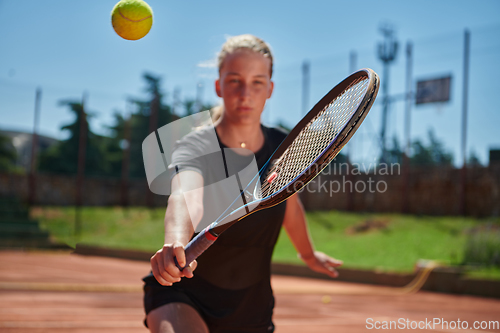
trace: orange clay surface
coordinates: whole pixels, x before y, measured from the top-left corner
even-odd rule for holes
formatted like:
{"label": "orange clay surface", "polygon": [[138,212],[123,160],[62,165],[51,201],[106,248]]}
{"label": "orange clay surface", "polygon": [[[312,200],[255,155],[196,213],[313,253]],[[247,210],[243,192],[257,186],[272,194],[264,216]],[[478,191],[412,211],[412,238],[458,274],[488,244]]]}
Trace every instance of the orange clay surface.
{"label": "orange clay surface", "polygon": [[[67,252],[38,252],[0,251],[0,333],[17,333],[64,332],[73,333],[88,332],[99,333],[110,332],[133,333],[148,332],[142,323],[144,316],[142,305],[141,278],[149,272],[149,263],[119,259],[75,255]],[[372,317],[371,323],[397,321],[411,322],[432,321],[436,318],[450,322],[467,321],[470,330],[448,328],[438,325],[430,329],[414,329],[409,331],[444,332],[475,332],[471,327],[475,321],[500,321],[500,300],[468,296],[421,292],[411,295],[399,293],[400,289],[341,282],[282,276],[272,276],[272,282],[276,298],[274,319],[277,333],[310,333],[337,332],[346,333],[378,331],[408,331],[403,329],[381,330],[367,328],[367,319]],[[500,330],[489,328],[477,332],[500,332]]]}

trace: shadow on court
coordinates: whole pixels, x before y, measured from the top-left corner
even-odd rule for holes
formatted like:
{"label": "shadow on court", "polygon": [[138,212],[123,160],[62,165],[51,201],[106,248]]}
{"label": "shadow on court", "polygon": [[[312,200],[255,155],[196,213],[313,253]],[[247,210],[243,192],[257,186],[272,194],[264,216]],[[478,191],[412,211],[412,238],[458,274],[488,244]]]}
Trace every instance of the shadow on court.
{"label": "shadow on court", "polygon": [[[76,332],[119,332],[130,333],[148,332],[142,323],[144,316],[142,306],[142,277],[149,272],[149,263],[119,259],[73,255],[66,252],[30,252],[0,251],[0,331],[5,333]],[[423,328],[416,331],[441,332],[471,332],[474,322],[484,326],[491,321],[500,321],[500,300],[475,297],[422,292],[410,295],[399,293],[399,289],[350,283],[281,276],[273,276],[272,282],[276,297],[276,306],[274,318],[278,333],[319,332],[335,332],[350,333],[376,330],[374,325],[393,324],[419,325]],[[480,332],[500,332],[490,326]],[[439,319],[441,324],[429,325]],[[462,329],[466,322],[470,330]],[[429,323],[424,329],[425,320]],[[442,322],[448,322],[448,327]]]}

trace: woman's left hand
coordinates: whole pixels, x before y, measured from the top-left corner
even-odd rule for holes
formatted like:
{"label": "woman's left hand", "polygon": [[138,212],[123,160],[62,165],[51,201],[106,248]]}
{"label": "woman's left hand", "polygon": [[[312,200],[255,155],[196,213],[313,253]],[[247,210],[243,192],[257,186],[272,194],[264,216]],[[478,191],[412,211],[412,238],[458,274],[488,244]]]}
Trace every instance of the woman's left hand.
{"label": "woman's left hand", "polygon": [[322,252],[316,251],[311,255],[305,258],[299,254],[299,256],[308,266],[312,270],[317,272],[326,274],[333,278],[338,277],[338,272],[334,268],[340,266],[344,263],[340,260],[338,260],[331,257]]}

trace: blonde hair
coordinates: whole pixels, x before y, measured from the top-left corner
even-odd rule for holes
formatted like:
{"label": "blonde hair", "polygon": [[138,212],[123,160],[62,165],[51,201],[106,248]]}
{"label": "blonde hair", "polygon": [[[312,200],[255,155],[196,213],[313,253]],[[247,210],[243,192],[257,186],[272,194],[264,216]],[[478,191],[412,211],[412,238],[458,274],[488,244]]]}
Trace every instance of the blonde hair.
{"label": "blonde hair", "polygon": [[210,109],[211,119],[212,119],[212,123],[214,123],[218,120],[219,120],[222,115],[223,111],[224,113],[224,109],[223,105],[218,105]]}
{"label": "blonde hair", "polygon": [[[233,53],[238,50],[244,49],[248,49],[254,52],[261,54],[266,58],[270,59],[270,77],[272,77],[273,71],[273,56],[271,50],[270,45],[263,40],[253,35],[249,34],[240,35],[229,37],[223,45],[218,55],[217,60],[218,67],[219,73],[223,65],[225,58],[229,55]],[[212,121],[214,122],[218,120],[224,111],[224,107],[222,105],[214,107],[210,110],[212,115]]]}
{"label": "blonde hair", "polygon": [[243,49],[248,49],[254,52],[262,54],[266,58],[270,59],[270,77],[272,77],[273,69],[273,58],[270,46],[266,42],[259,38],[253,35],[249,34],[240,35],[229,37],[223,45],[218,55],[218,68],[220,73],[222,66],[225,59],[228,55],[233,53],[238,50]]}

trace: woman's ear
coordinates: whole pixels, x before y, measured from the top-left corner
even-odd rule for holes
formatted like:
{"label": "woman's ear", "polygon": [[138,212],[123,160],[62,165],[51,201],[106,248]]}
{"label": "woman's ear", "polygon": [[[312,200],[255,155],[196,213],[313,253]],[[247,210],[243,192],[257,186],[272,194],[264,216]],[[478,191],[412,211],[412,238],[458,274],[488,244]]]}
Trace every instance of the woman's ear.
{"label": "woman's ear", "polygon": [[274,83],[275,82],[271,81],[270,82],[269,90],[267,98],[269,99],[272,95],[274,87]]}
{"label": "woman's ear", "polygon": [[220,83],[220,79],[217,79],[215,82],[215,89],[217,96],[222,98]]}

